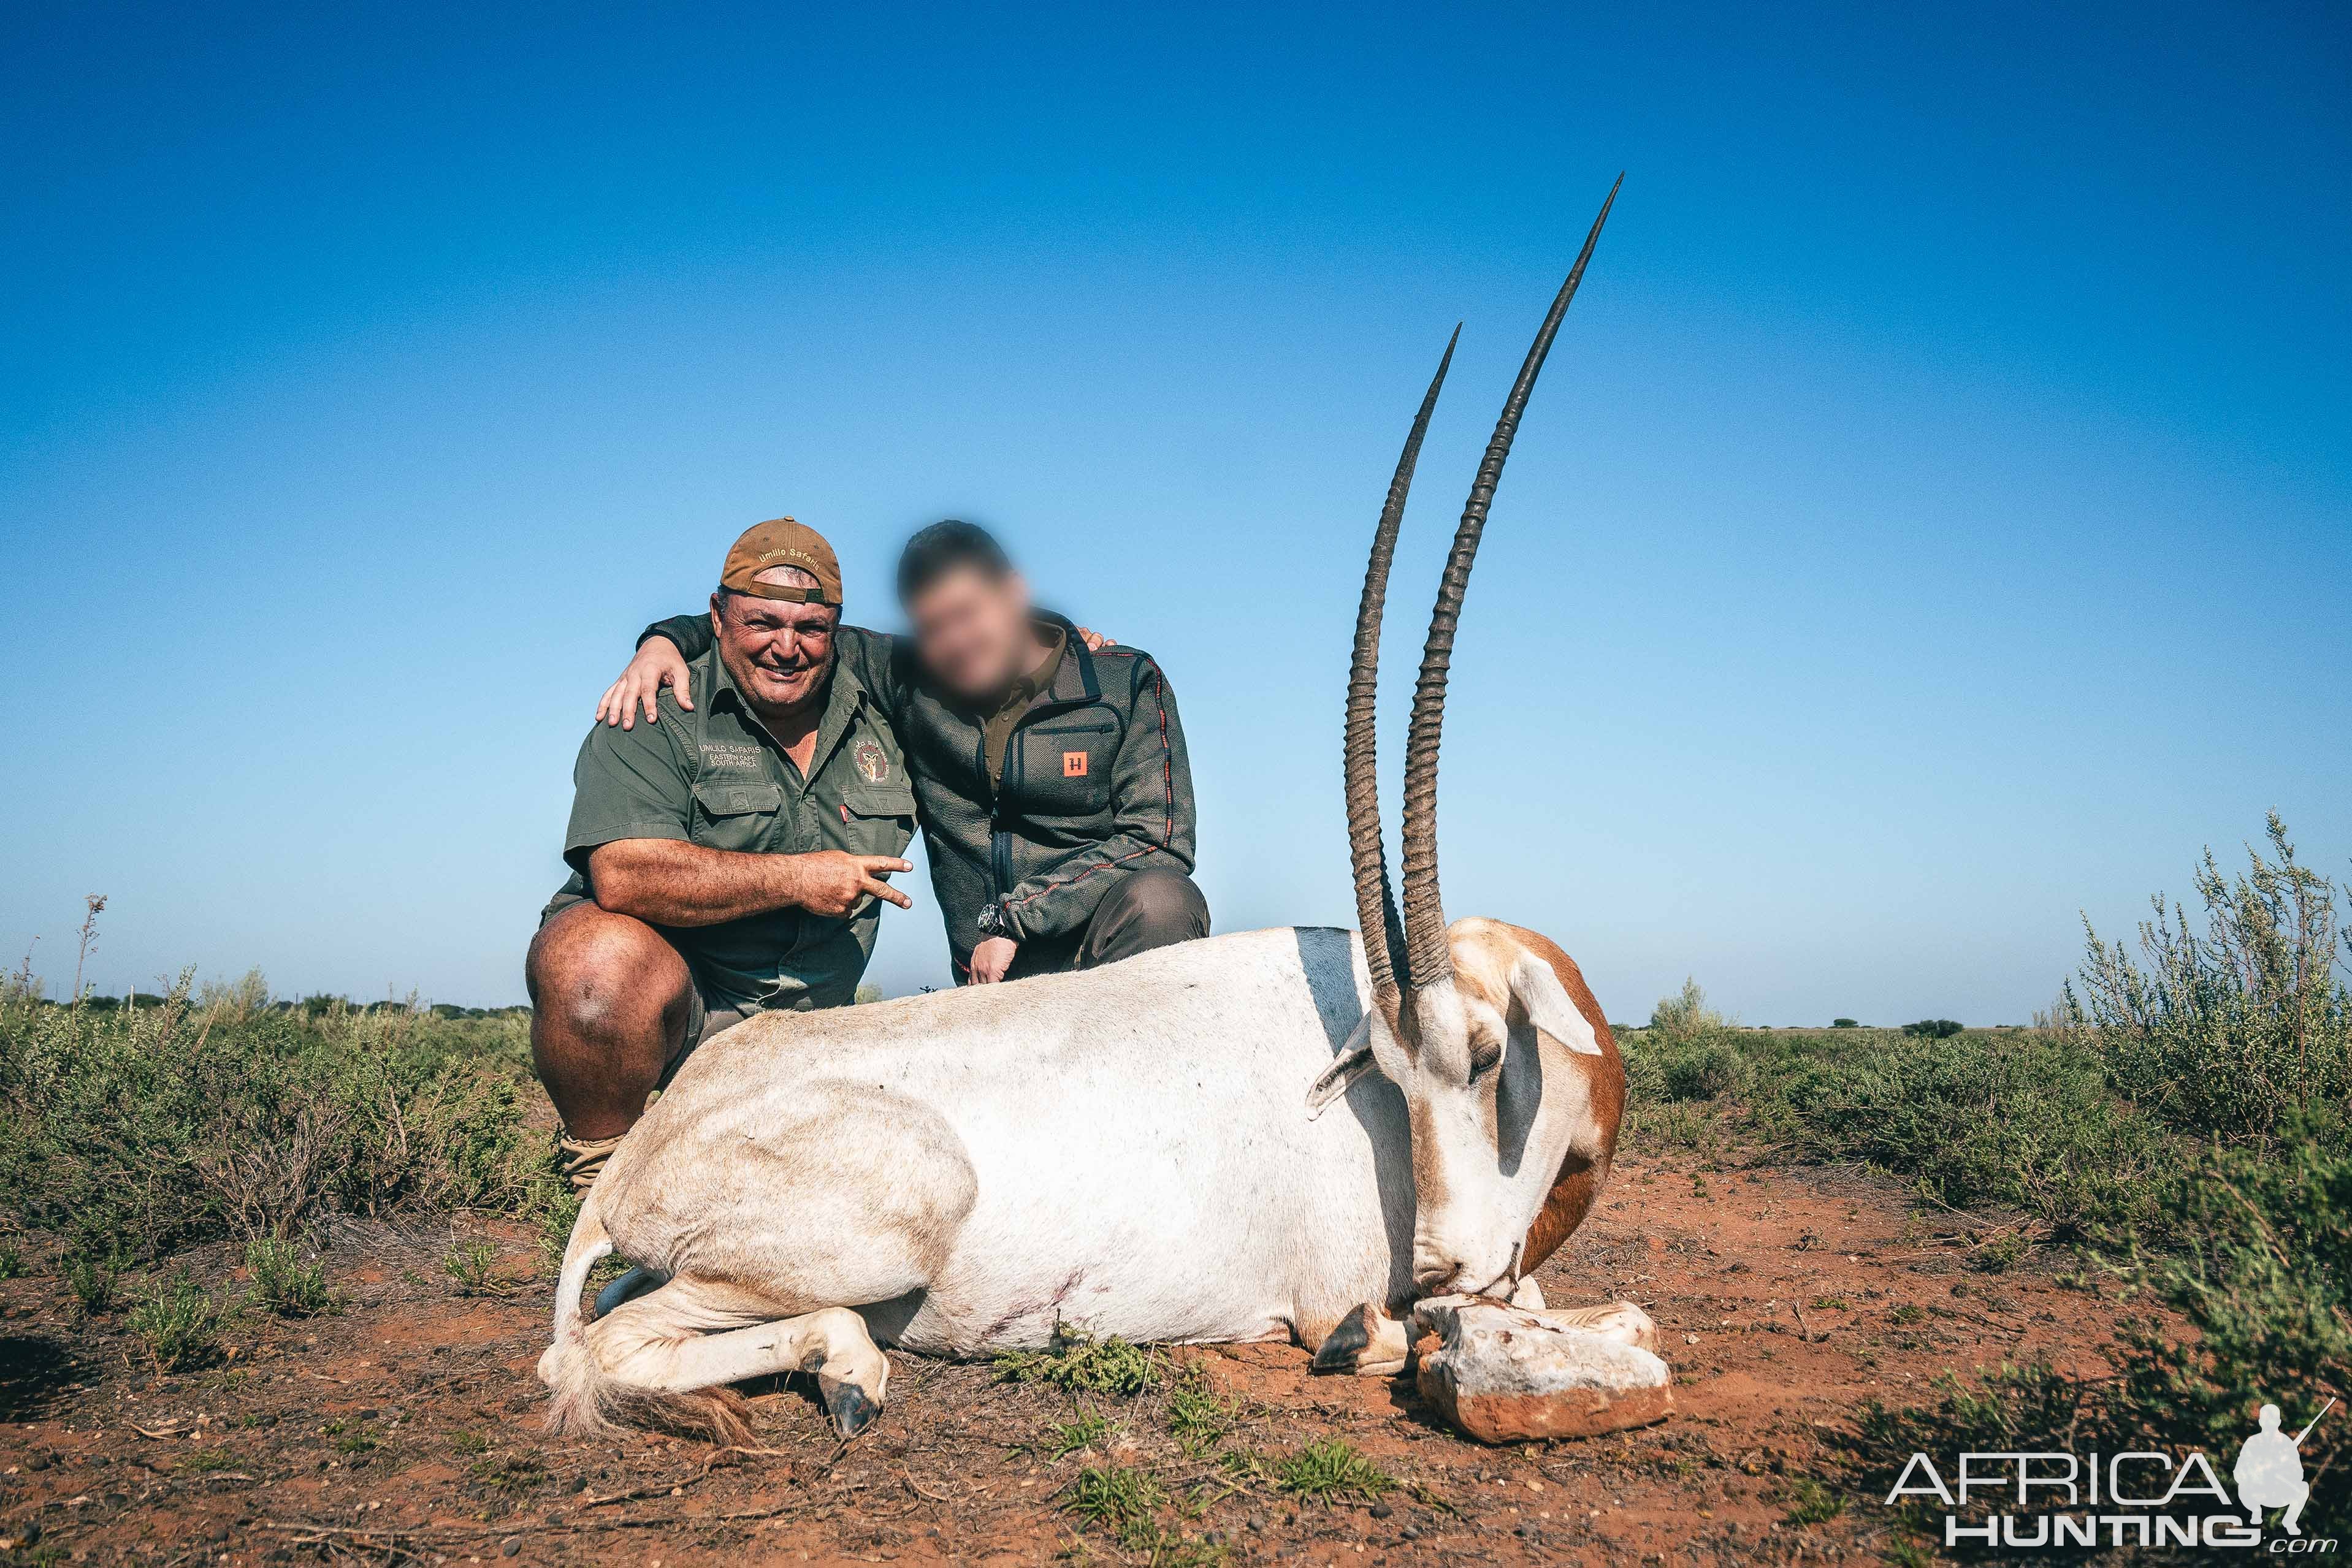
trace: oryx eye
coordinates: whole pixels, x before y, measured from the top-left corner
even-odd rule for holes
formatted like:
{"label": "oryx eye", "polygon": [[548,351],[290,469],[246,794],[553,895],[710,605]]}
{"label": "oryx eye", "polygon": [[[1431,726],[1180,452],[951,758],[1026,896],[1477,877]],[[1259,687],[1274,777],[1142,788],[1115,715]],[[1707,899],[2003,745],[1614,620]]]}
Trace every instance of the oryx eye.
{"label": "oryx eye", "polygon": [[1471,1048],[1471,1064],[1470,1078],[1474,1082],[1499,1066],[1503,1056],[1503,1048],[1500,1042],[1480,1038],[1474,1038]]}

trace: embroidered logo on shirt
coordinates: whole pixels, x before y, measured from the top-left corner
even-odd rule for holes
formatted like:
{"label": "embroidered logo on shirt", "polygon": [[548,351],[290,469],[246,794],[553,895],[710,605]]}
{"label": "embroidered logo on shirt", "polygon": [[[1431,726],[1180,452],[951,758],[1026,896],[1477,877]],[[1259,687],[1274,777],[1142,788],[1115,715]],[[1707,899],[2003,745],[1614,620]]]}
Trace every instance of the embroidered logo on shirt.
{"label": "embroidered logo on shirt", "polygon": [[887,753],[873,740],[860,740],[853,750],[853,762],[859,776],[867,783],[880,783],[888,778],[890,768]]}
{"label": "embroidered logo on shirt", "polygon": [[1089,752],[1083,750],[1063,752],[1062,761],[1063,776],[1066,778],[1085,777],[1088,774],[1089,761]]}

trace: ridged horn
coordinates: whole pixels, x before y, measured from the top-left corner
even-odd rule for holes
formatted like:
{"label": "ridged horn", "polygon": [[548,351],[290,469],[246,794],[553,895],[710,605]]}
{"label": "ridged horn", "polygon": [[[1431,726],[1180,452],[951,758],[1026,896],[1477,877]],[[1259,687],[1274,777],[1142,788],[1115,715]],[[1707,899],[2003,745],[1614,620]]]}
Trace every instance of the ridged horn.
{"label": "ridged horn", "polygon": [[1458,323],[1411,427],[1376,527],[1359,608],[1346,699],[1343,766],[1346,814],[1360,925],[1375,1001],[1392,1028],[1398,1019],[1398,974],[1404,964],[1402,933],[1386,864],[1379,797],[1376,737],[1377,676],[1384,602],[1396,541],[1422,444],[1460,334]]}
{"label": "ridged horn", "polygon": [[1622,180],[1621,172],[1539,329],[1513,385],[1472,486],[1440,583],[1415,690],[1407,746],[1402,833],[1406,986],[1422,987],[1450,979],[1453,973],[1440,890],[1435,831],[1437,767],[1451,653],[1459,613],[1492,498],[1529,395],[1591,256]]}

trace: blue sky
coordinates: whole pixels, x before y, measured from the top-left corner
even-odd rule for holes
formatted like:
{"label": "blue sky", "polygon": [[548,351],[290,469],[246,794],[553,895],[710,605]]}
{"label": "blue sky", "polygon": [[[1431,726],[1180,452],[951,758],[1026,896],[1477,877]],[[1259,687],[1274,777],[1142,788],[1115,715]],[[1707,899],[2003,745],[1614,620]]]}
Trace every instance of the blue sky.
{"label": "blue sky", "polygon": [[[1612,8],[16,8],[0,37],[0,649],[17,682],[0,768],[0,941],[64,988],[82,894],[111,897],[91,977],[108,988],[261,964],[279,988],[504,1002],[558,862],[572,753],[635,626],[698,601],[740,527],[790,511],[841,546],[854,606],[887,624],[886,569],[907,529],[950,512],[997,525],[1053,603],[1161,657],[1185,709],[1200,789],[1203,880],[1222,928],[1350,921],[1338,783],[1339,704],[1361,553],[1412,407],[1454,321],[1465,340],[1423,461],[1390,616],[1391,762],[1435,566],[1511,372],[1612,177],[1627,184],[1504,479],[1458,647],[1441,796],[1447,906],[1538,925],[1575,952],[1613,1017],[1640,1017],[1688,973],[1748,1022],[2021,1020],[2076,962],[2082,912],[2113,930],[2280,808],[2322,870],[2347,870],[2352,453],[2344,257],[2352,248],[2352,17],[2337,5]],[[873,976],[895,992],[943,977],[922,879],[916,915],[890,917]]]}

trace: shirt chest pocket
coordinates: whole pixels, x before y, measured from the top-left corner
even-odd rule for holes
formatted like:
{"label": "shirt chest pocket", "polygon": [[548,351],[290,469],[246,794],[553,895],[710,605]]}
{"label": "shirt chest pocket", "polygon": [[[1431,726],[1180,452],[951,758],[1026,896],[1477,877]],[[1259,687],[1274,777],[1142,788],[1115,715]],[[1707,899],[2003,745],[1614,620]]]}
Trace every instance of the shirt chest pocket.
{"label": "shirt chest pocket", "polygon": [[901,854],[914,836],[916,802],[910,787],[900,780],[877,783],[852,783],[844,786],[837,813],[844,847],[856,853],[898,856]]}
{"label": "shirt chest pocket", "polygon": [[1118,735],[1116,721],[1105,716],[1043,724],[1019,731],[1021,774],[1020,803],[1024,810],[1045,814],[1083,818],[1096,815],[1108,808],[1110,793],[1110,773]]}
{"label": "shirt chest pocket", "polygon": [[784,803],[782,788],[772,780],[706,780],[694,785],[698,821],[692,840],[711,848],[753,852],[775,847],[771,841]]}

